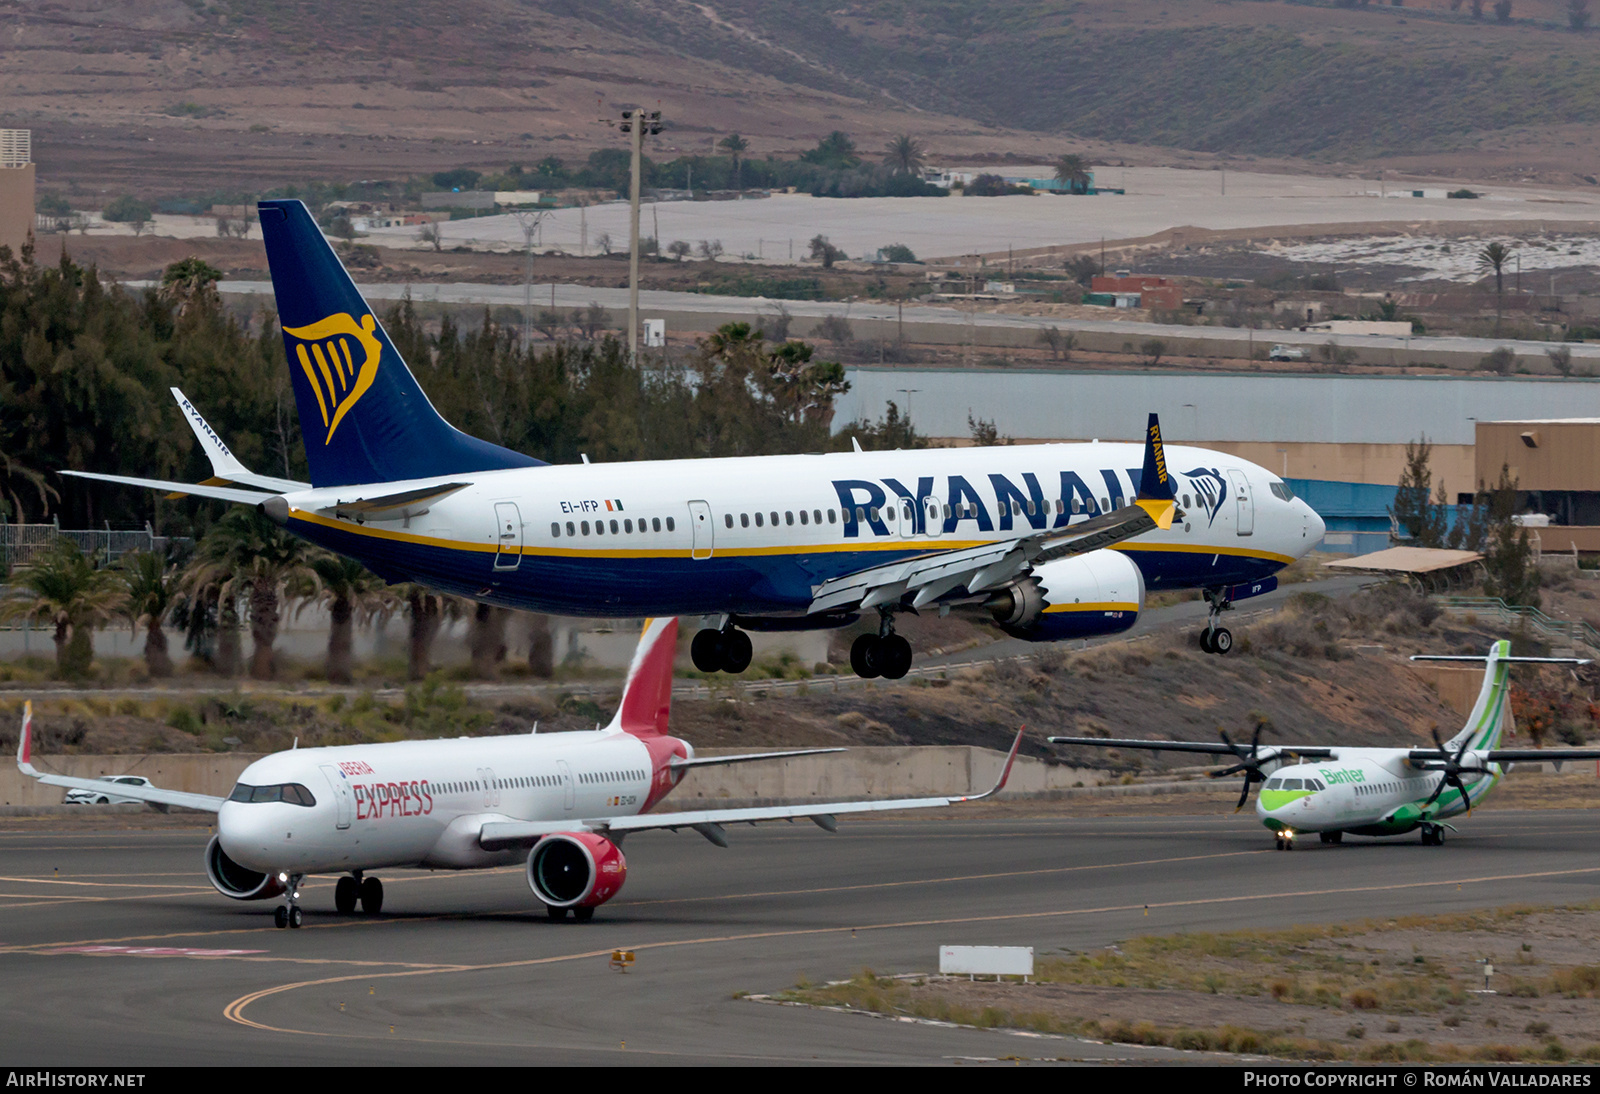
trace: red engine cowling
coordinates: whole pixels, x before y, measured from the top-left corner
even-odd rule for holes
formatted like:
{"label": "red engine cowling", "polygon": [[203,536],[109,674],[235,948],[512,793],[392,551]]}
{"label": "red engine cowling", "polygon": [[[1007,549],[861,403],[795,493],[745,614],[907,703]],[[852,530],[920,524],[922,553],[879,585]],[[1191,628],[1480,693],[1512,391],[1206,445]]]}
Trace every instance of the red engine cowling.
{"label": "red engine cowling", "polygon": [[222,894],[236,900],[257,900],[274,898],[285,892],[285,886],[276,876],[250,870],[236,863],[227,856],[220,844],[220,836],[213,836],[204,853],[206,875],[211,884]]}
{"label": "red engine cowling", "polygon": [[620,847],[608,839],[589,833],[562,833],[544,837],[531,851],[527,865],[527,879],[531,890],[544,903],[553,908],[593,908],[605,903],[619,892],[625,880],[627,870],[626,861]]}

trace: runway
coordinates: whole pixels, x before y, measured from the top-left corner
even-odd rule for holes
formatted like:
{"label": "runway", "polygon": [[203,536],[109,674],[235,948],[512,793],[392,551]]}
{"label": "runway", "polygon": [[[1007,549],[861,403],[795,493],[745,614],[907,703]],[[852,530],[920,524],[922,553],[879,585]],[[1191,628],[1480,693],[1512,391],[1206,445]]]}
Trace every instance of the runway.
{"label": "runway", "polygon": [[[0,1054],[15,1065],[390,1064],[950,1063],[1012,1057],[1039,1060],[1198,1062],[1198,1054],[894,1021],[737,999],[855,973],[934,971],[941,943],[1031,945],[1039,956],[1100,946],[1141,933],[1247,928],[1591,899],[1600,893],[1592,811],[1480,810],[1444,848],[1423,848],[1415,838],[1307,845],[1279,854],[1252,815],[1018,819],[987,815],[981,806],[940,816],[843,824],[835,836],[805,824],[734,830],[725,851],[690,833],[641,833],[627,841],[630,875],[621,894],[586,925],[547,922],[518,869],[459,875],[389,871],[383,916],[340,918],[332,912],[332,877],[307,883],[305,930],[272,929],[272,902],[231,903],[210,889],[200,867],[207,831],[0,832],[0,989],[11,1004],[0,1034]],[[608,967],[612,948],[633,948],[638,962],[626,975]]]}

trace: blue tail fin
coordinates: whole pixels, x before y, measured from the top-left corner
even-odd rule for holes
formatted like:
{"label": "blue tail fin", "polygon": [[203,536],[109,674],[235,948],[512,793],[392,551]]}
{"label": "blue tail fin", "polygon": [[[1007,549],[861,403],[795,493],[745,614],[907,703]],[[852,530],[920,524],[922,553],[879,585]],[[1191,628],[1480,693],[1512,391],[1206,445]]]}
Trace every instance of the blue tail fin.
{"label": "blue tail fin", "polygon": [[544,462],[463,434],[443,419],[428,400],[305,207],[299,200],[260,201],[259,212],[312,481],[317,487],[396,481],[538,465]]}

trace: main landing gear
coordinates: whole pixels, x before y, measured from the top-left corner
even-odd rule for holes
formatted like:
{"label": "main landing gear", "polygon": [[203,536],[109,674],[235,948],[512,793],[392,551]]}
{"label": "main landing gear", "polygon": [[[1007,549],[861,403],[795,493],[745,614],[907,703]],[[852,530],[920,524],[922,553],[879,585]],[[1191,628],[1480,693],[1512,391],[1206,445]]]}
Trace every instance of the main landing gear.
{"label": "main landing gear", "polygon": [[1199,646],[1204,652],[1221,655],[1227,655],[1233,647],[1233,637],[1230,631],[1218,624],[1222,613],[1231,610],[1233,606],[1225,588],[1208,588],[1203,590],[1203,594],[1210,607],[1207,624],[1198,637]]}
{"label": "main landing gear", "polygon": [[708,628],[698,631],[691,643],[691,660],[697,669],[707,673],[720,671],[732,674],[742,673],[750,664],[753,654],[752,644],[748,635],[730,625],[726,625],[719,629]]}
{"label": "main landing gear", "polygon": [[879,635],[860,635],[852,645],[850,657],[852,669],[860,677],[869,679],[881,676],[886,679],[899,679],[904,677],[912,666],[913,654],[909,641],[893,631],[892,615],[883,611],[880,621]]}
{"label": "main landing gear", "polygon": [[274,925],[278,928],[300,928],[303,924],[303,912],[298,903],[301,883],[304,877],[301,873],[280,876],[285,885],[285,895],[286,903],[274,910]]}
{"label": "main landing gear", "polygon": [[1426,823],[1421,826],[1421,844],[1429,846],[1442,846],[1445,841],[1445,827],[1440,825]]}
{"label": "main landing gear", "polygon": [[364,878],[359,870],[351,875],[339,878],[335,890],[335,906],[339,915],[352,915],[359,903],[364,914],[374,917],[380,913],[383,902],[383,885],[377,877]]}

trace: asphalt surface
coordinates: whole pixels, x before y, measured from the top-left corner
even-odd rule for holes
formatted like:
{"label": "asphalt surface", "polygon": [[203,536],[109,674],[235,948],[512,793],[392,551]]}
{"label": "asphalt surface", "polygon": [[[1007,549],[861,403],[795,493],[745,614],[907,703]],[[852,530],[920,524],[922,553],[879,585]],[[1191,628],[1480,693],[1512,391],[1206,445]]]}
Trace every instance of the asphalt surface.
{"label": "asphalt surface", "polygon": [[[724,851],[691,834],[642,833],[628,840],[631,875],[623,892],[588,924],[546,922],[518,869],[458,875],[386,871],[386,908],[378,919],[334,915],[331,877],[307,883],[305,929],[273,930],[270,902],[231,903],[209,889],[200,870],[205,831],[0,832],[0,991],[8,1001],[0,1057],[13,1065],[558,1064],[792,1063],[899,1064],[998,1059],[1203,1063],[1199,1054],[896,1021],[735,998],[858,973],[934,971],[940,944],[1031,944],[1040,955],[1104,945],[1139,933],[1243,928],[1592,899],[1600,885],[1592,813],[1481,810],[1441,849],[1409,839],[1306,845],[1292,854],[1277,853],[1252,815],[1011,820],[976,806],[939,817],[847,823],[833,836],[806,824],[737,830]],[[634,949],[638,962],[625,975],[608,967],[613,947]],[[231,952],[184,956],[180,948]]]}

